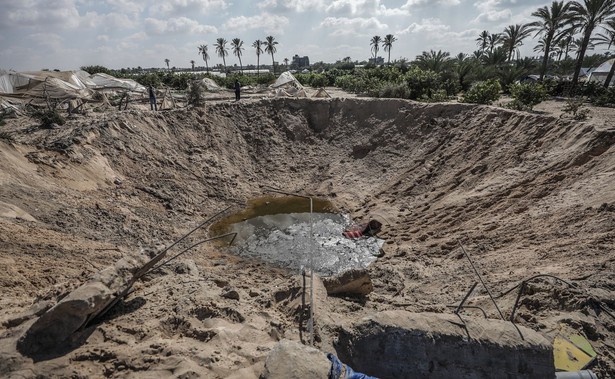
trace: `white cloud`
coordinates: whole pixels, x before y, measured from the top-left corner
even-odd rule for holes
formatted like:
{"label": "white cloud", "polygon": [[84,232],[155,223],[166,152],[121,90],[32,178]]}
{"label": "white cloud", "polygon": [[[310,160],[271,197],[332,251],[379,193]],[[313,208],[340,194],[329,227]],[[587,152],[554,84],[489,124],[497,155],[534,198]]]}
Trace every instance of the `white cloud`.
{"label": "white cloud", "polygon": [[171,18],[167,20],[163,20],[152,18],[146,18],[144,22],[145,29],[148,34],[160,35],[169,33],[170,34],[180,34],[197,33],[201,34],[212,33],[217,33],[217,27],[206,25],[202,25],[198,22],[192,19],[185,17],[178,17],[176,18]]}
{"label": "white cloud", "polygon": [[339,15],[350,16],[371,15],[382,16],[409,15],[409,11],[401,8],[388,8],[383,4],[381,4],[381,0],[335,0],[324,9],[328,13],[334,13]]}
{"label": "white cloud", "polygon": [[[474,3],[474,7],[480,12],[478,16],[470,22],[473,24],[487,23],[504,21],[512,19],[512,12],[509,8],[501,9],[500,8],[503,4],[503,0],[480,0]],[[508,4],[515,2],[513,1],[507,1]]]}
{"label": "white cloud", "polygon": [[388,29],[388,25],[382,23],[377,19],[373,17],[369,18],[363,18],[359,17],[355,18],[337,17],[327,17],[320,23],[319,28],[323,28],[329,30],[331,35],[335,36],[338,35],[353,35],[370,33],[375,30],[383,30]]}
{"label": "white cloud", "polygon": [[[312,11],[325,12],[329,14],[333,14],[339,17],[344,17],[368,15],[375,16],[388,16],[409,15],[409,10],[400,8],[387,8],[382,2],[382,0],[334,0],[330,2],[321,0],[265,0],[258,4],[258,8],[267,9],[273,12],[303,12]],[[450,1],[459,1],[457,0],[447,0]]]}
{"label": "white cloud", "polygon": [[422,19],[420,23],[412,23],[406,28],[397,32],[400,35],[416,33],[420,34],[425,33],[441,33],[449,31],[450,26],[443,23],[440,19],[436,18],[430,18],[426,19]]}
{"label": "white cloud", "polygon": [[266,9],[270,10],[275,13],[280,12],[289,12],[287,11],[303,12],[311,10],[322,10],[325,6],[325,2],[322,0],[265,0],[256,5],[261,9]]}
{"label": "white cloud", "polygon": [[277,33],[283,33],[284,28],[289,25],[289,20],[286,16],[281,16],[268,13],[263,13],[258,15],[248,17],[244,16],[233,17],[224,23],[223,27],[230,31],[245,31],[255,29],[261,29],[266,32]]}
{"label": "white cloud", "polygon": [[475,19],[470,22],[476,24],[488,22],[498,22],[512,19],[512,13],[510,9],[504,9],[502,10],[489,10],[478,15]]}
{"label": "white cloud", "polygon": [[108,42],[110,38],[109,37],[108,35],[103,35],[105,34],[97,36],[96,40],[104,43]]}
{"label": "white cloud", "polygon": [[89,28],[97,28],[101,27],[106,30],[114,29],[128,29],[136,27],[136,22],[132,20],[125,14],[115,13],[99,14],[96,12],[87,12],[81,20],[82,25]]}
{"label": "white cloud", "polygon": [[440,5],[447,6],[455,6],[460,4],[462,0],[408,0],[405,4],[400,7],[400,11],[401,10],[409,13],[412,8],[422,8],[428,6]]}
{"label": "white cloud", "polygon": [[76,28],[79,24],[79,13],[73,0],[54,0],[50,1],[40,0],[23,0],[21,1],[3,1],[2,8],[0,12],[0,29],[29,26],[31,27],[45,30],[51,27],[68,28]]}
{"label": "white cloud", "polygon": [[226,0],[167,0],[160,2],[156,2],[150,9],[151,14],[163,15],[182,15],[217,11],[226,9],[229,5]]}

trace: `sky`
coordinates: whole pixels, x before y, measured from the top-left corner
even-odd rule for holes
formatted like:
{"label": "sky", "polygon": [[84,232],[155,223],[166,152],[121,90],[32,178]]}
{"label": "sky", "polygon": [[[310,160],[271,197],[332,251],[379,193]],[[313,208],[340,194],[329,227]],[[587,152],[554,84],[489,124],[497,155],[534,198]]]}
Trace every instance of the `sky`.
{"label": "sky", "polygon": [[[470,53],[477,49],[476,38],[483,29],[498,34],[508,25],[532,21],[531,13],[551,1],[521,0],[264,0],[257,1],[235,0],[0,0],[0,69],[12,69],[18,71],[48,69],[68,70],[95,64],[117,69],[124,67],[166,67],[164,59],[169,59],[171,67],[189,67],[192,59],[204,67],[204,63],[198,52],[198,45],[208,44],[211,66],[223,62],[215,53],[213,45],[219,36],[229,40],[239,38],[244,41],[243,64],[256,64],[256,55],[251,43],[272,34],[278,42],[275,58],[279,62],[296,54],[309,57],[311,64],[318,61],[333,62],[347,57],[361,61],[370,58],[370,38],[375,35],[393,34],[397,39],[391,50],[391,60],[403,57],[412,60],[424,50],[443,50],[455,55],[460,52]],[[528,39],[520,50],[523,55],[533,55],[534,40]],[[237,58],[231,54],[227,59],[227,66],[238,63]],[[270,56],[261,56],[262,63],[271,64]],[[381,48],[380,56],[387,57]]]}

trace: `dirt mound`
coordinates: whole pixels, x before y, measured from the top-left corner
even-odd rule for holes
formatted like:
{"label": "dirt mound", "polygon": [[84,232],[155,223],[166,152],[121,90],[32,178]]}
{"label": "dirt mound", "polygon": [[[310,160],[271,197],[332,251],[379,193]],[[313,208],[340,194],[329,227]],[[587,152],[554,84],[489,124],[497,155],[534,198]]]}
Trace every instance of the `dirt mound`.
{"label": "dirt mound", "polygon": [[[263,194],[262,184],[324,197],[356,219],[382,219],[385,256],[368,268],[375,289],[363,301],[330,297],[326,303],[332,319],[342,324],[381,310],[450,312],[448,305],[457,304],[477,279],[457,246],[462,241],[495,295],[536,274],[552,274],[577,284],[574,289],[543,278],[526,288],[514,321],[552,337],[561,323],[573,325],[590,339],[600,356],[595,370],[615,376],[615,320],[604,311],[615,308],[614,244],[615,232],[614,131],[546,116],[464,104],[424,104],[398,100],[352,99],[284,99],[212,104],[204,108],[153,113],[135,110],[72,117],[61,129],[39,130],[26,118],[11,120],[3,128],[15,142],[0,141],[0,264],[7,269],[0,271],[3,358],[0,373],[18,372],[119,377],[129,376],[210,377],[258,377],[268,352],[280,338],[301,339],[296,321],[276,303],[273,293],[288,282],[288,272],[227,254],[222,248],[204,245],[184,257],[195,262],[197,273],[181,260],[137,284],[136,291],[98,323],[85,329],[67,350],[37,364],[16,354],[10,348],[31,321],[14,319],[36,300],[56,301],[99,269],[140,248],[156,251],[221,209]],[[500,317],[479,286],[468,304],[482,307],[491,318]],[[332,350],[335,326],[320,329],[319,347]],[[515,291],[497,300],[507,317],[515,300]],[[231,298],[223,296],[228,286],[238,293]]]}

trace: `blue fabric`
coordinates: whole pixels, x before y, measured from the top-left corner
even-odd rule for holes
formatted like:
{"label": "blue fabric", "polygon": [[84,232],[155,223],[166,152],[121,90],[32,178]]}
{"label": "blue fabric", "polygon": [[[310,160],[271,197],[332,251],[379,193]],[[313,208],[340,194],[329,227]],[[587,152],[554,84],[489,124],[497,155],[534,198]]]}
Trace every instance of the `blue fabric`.
{"label": "blue fabric", "polygon": [[[332,363],[328,378],[329,379],[378,379],[378,378],[359,373],[354,372],[354,370],[348,366],[343,364],[334,354],[328,353],[327,357]],[[346,368],[344,376],[342,378],[342,372],[344,367]]]}

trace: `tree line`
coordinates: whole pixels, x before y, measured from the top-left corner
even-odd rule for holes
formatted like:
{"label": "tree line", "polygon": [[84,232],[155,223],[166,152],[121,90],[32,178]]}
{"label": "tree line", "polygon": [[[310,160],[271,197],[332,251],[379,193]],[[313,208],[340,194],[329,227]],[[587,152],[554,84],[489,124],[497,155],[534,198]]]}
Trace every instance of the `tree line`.
{"label": "tree line", "polygon": [[[576,52],[572,86],[577,84],[587,51],[598,45],[606,45],[609,51],[615,44],[615,0],[585,0],[581,2],[553,1],[551,5],[541,7],[532,13],[533,21],[526,24],[508,25],[502,33],[491,33],[485,29],[476,40],[479,49],[470,56],[461,53],[455,58],[462,63],[467,58],[472,58],[486,65],[510,64],[514,57],[521,60],[519,49],[525,39],[533,35],[538,41],[534,51],[544,53],[539,70],[541,81],[547,73],[548,62],[557,56],[557,62],[569,58],[569,53]],[[436,71],[442,67],[449,58],[451,54],[431,51],[417,56],[416,60]],[[389,33],[384,39],[377,35],[371,38],[370,45],[373,58],[377,58],[380,45],[389,53],[388,63],[390,66],[390,51],[396,38]],[[606,88],[615,74],[615,65],[613,64],[604,84]]]}

